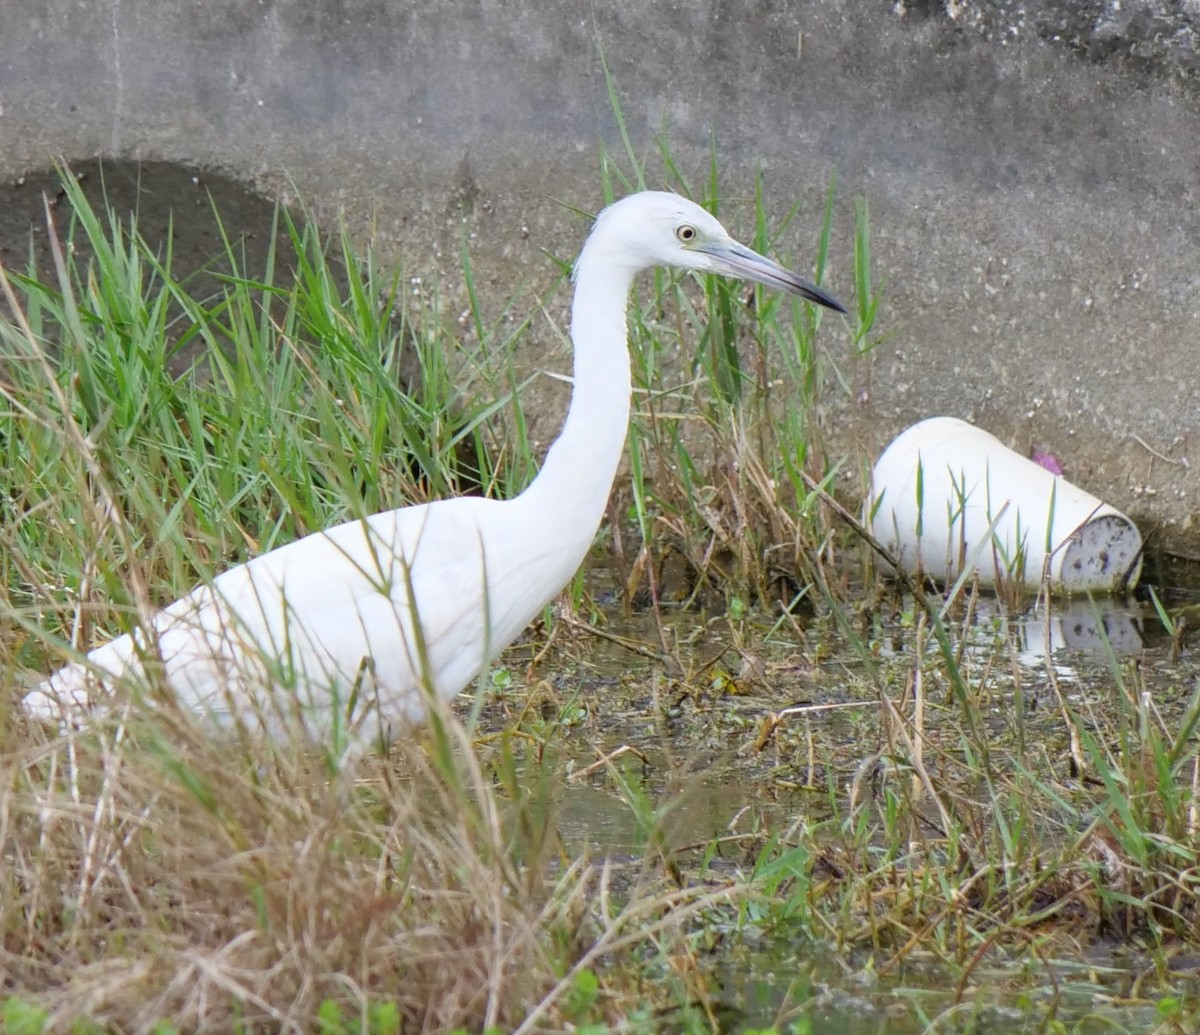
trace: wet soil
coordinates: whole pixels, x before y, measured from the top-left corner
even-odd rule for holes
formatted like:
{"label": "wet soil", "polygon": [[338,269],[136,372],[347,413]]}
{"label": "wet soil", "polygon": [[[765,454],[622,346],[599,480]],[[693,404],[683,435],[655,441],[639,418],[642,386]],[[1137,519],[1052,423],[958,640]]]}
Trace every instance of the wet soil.
{"label": "wet soil", "polygon": [[[225,176],[198,168],[166,162],[142,162],[89,158],[67,164],[95,211],[109,209],[127,226],[132,217],[141,235],[157,254],[165,255],[169,240],[172,268],[179,279],[192,278],[201,297],[218,289],[220,275],[230,271],[221,230],[223,226],[248,272],[265,268],[275,220],[275,204]],[[51,169],[30,173],[0,186],[0,261],[7,270],[25,274],[32,268],[44,284],[58,283],[49,244],[48,221],[52,220],[60,239],[68,238],[71,216],[60,170]]]}
{"label": "wet soil", "polygon": [[[723,837],[732,861],[752,866],[753,858],[739,855],[740,843],[757,850],[763,829],[783,830],[802,816],[817,825],[831,814],[830,798],[867,774],[863,763],[885,749],[879,722],[879,684],[893,686],[898,700],[915,656],[911,601],[901,600],[893,613],[878,612],[861,631],[866,652],[856,650],[829,616],[812,621],[800,640],[787,628],[768,635],[765,614],[735,622],[726,614],[668,605],[657,618],[651,610],[607,607],[597,627],[564,617],[551,660],[539,662],[516,646],[504,654],[521,688],[510,697],[508,672],[502,668],[482,709],[483,743],[517,726],[548,745],[563,766],[559,829],[572,848],[621,856],[642,850],[636,818],[614,788],[613,771],[619,771],[653,800],[672,803],[662,835],[672,850],[683,851]],[[988,730],[998,747],[1012,739],[1014,702],[1022,702],[1024,731],[1054,752],[1064,736],[1056,695],[1106,708],[1115,700],[1113,665],[1136,665],[1162,716],[1171,719],[1184,710],[1191,690],[1186,676],[1200,661],[1189,652],[1180,660],[1151,605],[1123,598],[1055,602],[1052,608],[1009,614],[994,597],[981,597],[953,625],[963,667],[984,706]],[[942,686],[929,707],[954,712],[948,689]],[[465,721],[472,712],[473,701],[466,694],[456,703]],[[930,730],[930,743],[939,742],[942,733]],[[605,576],[593,570],[593,586]]]}
{"label": "wet soil", "polygon": [[[765,614],[734,622],[729,616],[666,607],[660,615],[607,609],[595,632],[580,623],[561,633],[552,660],[534,664],[526,698],[498,693],[484,706],[485,729],[518,728],[555,745],[562,765],[556,822],[569,851],[593,851],[636,867],[647,850],[647,832],[629,805],[626,784],[636,787],[661,814],[660,843],[686,865],[708,851],[707,866],[715,872],[752,870],[765,840],[799,831],[809,850],[829,862],[820,879],[837,882],[839,854],[825,852],[823,828],[848,793],[882,801],[901,777],[892,764],[879,706],[881,685],[900,702],[909,692],[903,675],[918,666],[909,602],[901,600],[893,613],[878,612],[860,631],[867,650],[853,648],[835,622],[818,618],[798,636],[753,627]],[[953,622],[961,662],[993,750],[1010,750],[1017,730],[1045,755],[1044,778],[1074,787],[1059,700],[1103,716],[1115,708],[1122,681],[1134,680],[1169,728],[1178,724],[1191,696],[1200,656],[1187,649],[1178,657],[1152,608],[1132,600],[1057,602],[1050,612],[1007,613],[994,598],[982,598]],[[783,924],[741,942],[724,957],[719,1005],[730,1013],[730,1031],[794,1014],[829,1035],[910,1035],[929,1030],[923,1018],[953,1009],[946,968],[932,952],[917,951],[885,977],[874,977],[870,951],[838,951],[791,936]],[[1136,944],[1075,930],[1055,961],[1057,1009],[1081,1031],[1154,1031],[1159,1020],[1151,1001],[1116,1003],[1134,974],[1153,969]],[[1030,978],[998,952],[974,973],[980,992],[970,1026],[946,1030],[1004,1033],[1043,1030],[1027,1003]],[[969,797],[971,788],[953,777],[961,733],[951,690],[930,677],[926,742],[931,772]],[[505,655],[517,666],[523,659],[519,648]]]}

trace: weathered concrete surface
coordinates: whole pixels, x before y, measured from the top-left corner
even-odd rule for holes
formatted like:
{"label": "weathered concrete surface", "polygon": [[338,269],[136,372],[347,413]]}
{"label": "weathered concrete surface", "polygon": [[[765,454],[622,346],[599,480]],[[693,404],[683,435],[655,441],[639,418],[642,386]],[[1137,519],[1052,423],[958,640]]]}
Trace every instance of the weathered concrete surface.
{"label": "weathered concrete surface", "polygon": [[[1200,14],[1197,3],[864,3],[859,0],[693,0],[687,3],[433,3],[136,0],[0,2],[0,180],[46,164],[48,157],[100,154],[179,160],[214,167],[268,190],[293,186],[320,210],[343,209],[355,227],[400,250],[414,273],[437,261],[447,297],[455,298],[461,211],[465,209],[480,287],[497,306],[520,280],[549,284],[554,274],[542,248],[569,258],[586,225],[552,199],[593,210],[599,203],[598,142],[620,147],[596,45],[602,44],[634,139],[646,151],[666,124],[676,161],[700,183],[712,131],[731,198],[746,195],[757,164],[779,213],[798,196],[812,199],[779,250],[799,262],[813,250],[823,188],[836,169],[840,188],[830,286],[849,302],[854,195],[871,200],[875,269],[885,286],[884,343],[875,355],[869,400],[832,411],[829,422],[865,454],[915,419],[941,412],[973,419],[1021,450],[1036,445],[1057,455],[1071,478],[1183,543],[1200,532],[1200,231],[1193,206],[1200,193],[1200,104],[1185,39]],[[845,359],[849,339],[829,322],[825,345]]]}
{"label": "weathered concrete surface", "polygon": [[[982,34],[1000,46],[1029,34],[1072,49],[1091,60],[1112,63],[1122,68],[1188,78],[1200,73],[1200,4],[1195,0],[1037,0],[1031,3],[1020,0],[913,0],[906,6],[915,12],[943,16]],[[896,6],[904,9],[903,0]]]}

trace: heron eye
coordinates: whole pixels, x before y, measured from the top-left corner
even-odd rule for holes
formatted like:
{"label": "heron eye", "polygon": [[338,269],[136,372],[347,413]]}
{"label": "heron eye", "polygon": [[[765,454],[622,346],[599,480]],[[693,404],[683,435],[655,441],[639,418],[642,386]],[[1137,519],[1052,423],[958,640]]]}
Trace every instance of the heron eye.
{"label": "heron eye", "polygon": [[694,226],[686,224],[679,226],[676,230],[676,236],[679,241],[685,244],[690,244],[697,238],[697,232]]}

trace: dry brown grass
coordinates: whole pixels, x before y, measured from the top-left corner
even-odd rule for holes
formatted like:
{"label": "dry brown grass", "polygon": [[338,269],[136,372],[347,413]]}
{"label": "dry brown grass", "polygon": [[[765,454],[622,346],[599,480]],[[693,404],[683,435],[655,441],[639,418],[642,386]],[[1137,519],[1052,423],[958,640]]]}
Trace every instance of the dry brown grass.
{"label": "dry brown grass", "polygon": [[608,866],[560,859],[536,788],[504,798],[480,767],[460,725],[443,715],[446,742],[407,740],[388,758],[370,758],[332,779],[318,753],[305,747],[256,750],[180,716],[137,717],[131,705],[85,731],[46,735],[14,719],[5,725],[0,762],[0,929],[3,933],[3,991],[47,1006],[52,1029],[65,1029],[80,1016],[120,1031],[145,1031],[164,1018],[181,1031],[229,1031],[239,1021],[253,1030],[311,1030],[321,1003],[336,1002],[346,1018],[366,1018],[373,1003],[395,1003],[407,1032],[499,1025],[508,1031],[559,1026],[559,1002],[575,974],[635,941],[651,944],[709,893],[671,889],[645,871],[617,899]]}

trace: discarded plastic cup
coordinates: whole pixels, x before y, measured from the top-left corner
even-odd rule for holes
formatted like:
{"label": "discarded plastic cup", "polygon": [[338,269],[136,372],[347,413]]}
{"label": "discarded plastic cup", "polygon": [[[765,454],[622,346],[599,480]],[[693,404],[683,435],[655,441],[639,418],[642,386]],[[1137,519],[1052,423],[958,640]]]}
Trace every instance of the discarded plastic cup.
{"label": "discarded plastic cup", "polygon": [[1141,575],[1142,534],[1126,515],[1036,463],[1011,450],[992,435],[964,421],[949,417],[932,417],[906,429],[888,446],[874,467],[866,517],[867,525],[907,573],[928,575],[940,581],[954,582],[965,569],[973,569],[982,584],[995,587],[1017,582],[1036,589],[1046,577],[1052,593],[1113,593],[1133,588]]}

